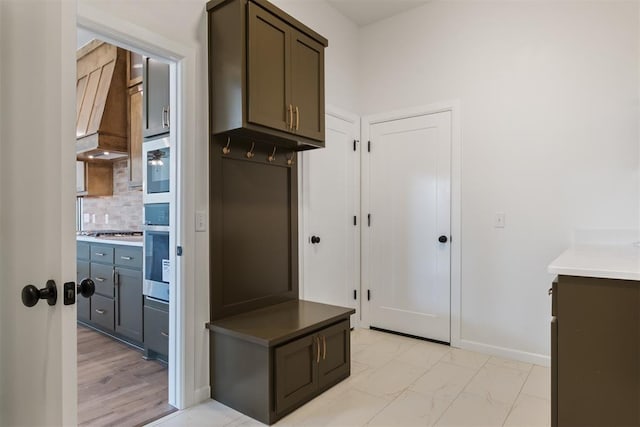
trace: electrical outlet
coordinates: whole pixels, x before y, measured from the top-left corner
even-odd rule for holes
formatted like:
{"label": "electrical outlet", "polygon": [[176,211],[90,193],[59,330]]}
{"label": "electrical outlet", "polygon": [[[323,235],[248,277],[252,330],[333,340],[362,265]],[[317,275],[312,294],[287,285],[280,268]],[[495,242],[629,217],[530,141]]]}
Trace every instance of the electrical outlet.
{"label": "electrical outlet", "polygon": [[203,211],[196,211],[195,214],[195,231],[200,232],[206,231],[206,213]]}
{"label": "electrical outlet", "polygon": [[494,227],[497,228],[504,228],[505,226],[505,213],[503,212],[496,212],[494,219]]}

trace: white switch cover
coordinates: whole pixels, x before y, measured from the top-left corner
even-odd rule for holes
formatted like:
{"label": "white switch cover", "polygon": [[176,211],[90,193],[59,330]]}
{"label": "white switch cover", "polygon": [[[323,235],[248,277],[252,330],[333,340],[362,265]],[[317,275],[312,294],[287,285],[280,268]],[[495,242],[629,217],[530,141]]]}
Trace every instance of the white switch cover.
{"label": "white switch cover", "polygon": [[505,213],[503,212],[496,212],[494,220],[494,227],[497,228],[504,228],[505,226]]}
{"label": "white switch cover", "polygon": [[103,223],[108,224],[109,222],[109,216],[110,215],[106,214],[104,216],[104,220],[105,222]]}
{"label": "white switch cover", "polygon": [[83,216],[83,222],[86,223],[90,223],[91,219],[91,215],[88,213],[84,213]]}
{"label": "white switch cover", "polygon": [[203,211],[196,211],[195,214],[195,231],[201,231],[199,232],[206,231],[206,213]]}

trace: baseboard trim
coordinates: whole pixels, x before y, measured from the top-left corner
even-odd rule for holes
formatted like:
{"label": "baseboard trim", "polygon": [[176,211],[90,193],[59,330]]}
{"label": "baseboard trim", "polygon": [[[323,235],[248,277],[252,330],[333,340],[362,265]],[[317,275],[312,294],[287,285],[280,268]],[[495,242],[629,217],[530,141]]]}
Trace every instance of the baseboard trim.
{"label": "baseboard trim", "polygon": [[211,399],[211,388],[210,386],[206,386],[195,390],[194,393],[194,398],[195,400],[194,405],[201,403],[207,400]]}
{"label": "baseboard trim", "polygon": [[527,352],[514,349],[501,347],[473,341],[469,340],[461,339],[460,344],[461,349],[474,351],[501,357],[544,366],[550,366],[550,356],[541,354]]}

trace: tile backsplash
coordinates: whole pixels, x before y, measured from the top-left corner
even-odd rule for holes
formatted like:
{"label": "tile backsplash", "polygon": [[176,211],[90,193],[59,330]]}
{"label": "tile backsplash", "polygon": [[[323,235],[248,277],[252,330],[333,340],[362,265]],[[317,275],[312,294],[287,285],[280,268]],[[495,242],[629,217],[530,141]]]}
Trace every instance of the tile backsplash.
{"label": "tile backsplash", "polygon": [[141,188],[130,190],[128,184],[128,163],[126,159],[113,163],[113,195],[101,197],[85,197],[83,201],[83,217],[82,221],[83,229],[87,231],[100,230],[138,231],[142,229],[143,200]]}

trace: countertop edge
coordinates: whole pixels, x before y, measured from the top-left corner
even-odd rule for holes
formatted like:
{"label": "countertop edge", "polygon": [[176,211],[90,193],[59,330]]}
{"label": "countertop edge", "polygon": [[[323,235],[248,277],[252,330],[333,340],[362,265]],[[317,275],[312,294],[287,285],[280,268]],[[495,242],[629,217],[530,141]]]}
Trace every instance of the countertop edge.
{"label": "countertop edge", "polygon": [[133,241],[110,239],[98,238],[87,236],[76,236],[76,241],[86,242],[91,243],[105,244],[114,245],[128,246],[139,247],[143,247],[143,240],[137,241]]}

